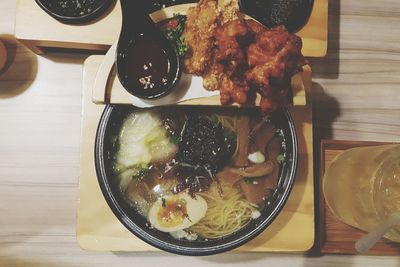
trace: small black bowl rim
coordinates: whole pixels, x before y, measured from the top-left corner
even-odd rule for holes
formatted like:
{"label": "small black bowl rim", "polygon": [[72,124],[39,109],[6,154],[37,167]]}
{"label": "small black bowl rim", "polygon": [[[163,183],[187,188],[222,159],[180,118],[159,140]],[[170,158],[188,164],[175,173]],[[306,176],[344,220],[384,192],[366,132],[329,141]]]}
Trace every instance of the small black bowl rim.
{"label": "small black bowl rim", "polygon": [[[309,4],[309,7],[307,11],[309,11],[308,12],[304,14],[308,16],[306,18],[302,24],[298,24],[296,28],[294,28],[289,32],[291,32],[295,33],[299,31],[306,25],[309,20],[313,10],[314,6],[314,0],[307,0]],[[243,5],[243,1],[247,1],[245,0],[239,0],[239,9],[243,12],[247,14],[243,9],[244,9]],[[261,20],[256,20],[265,26],[268,27],[268,26],[261,22]],[[277,24],[276,26],[278,26]]]}
{"label": "small black bowl rim", "polygon": [[95,147],[94,152],[96,172],[100,188],[107,203],[118,220],[132,233],[137,237],[152,246],[171,253],[187,256],[208,256],[232,250],[246,243],[254,238],[264,231],[276,218],[285,205],[288,199],[293,186],[297,170],[298,156],[298,145],[296,132],[294,122],[289,112],[285,107],[283,110],[284,114],[288,121],[290,134],[292,138],[291,145],[293,149],[292,154],[292,163],[288,177],[287,185],[282,193],[282,196],[268,218],[244,235],[229,243],[223,243],[216,246],[200,247],[188,247],[176,245],[160,240],[143,230],[141,227],[134,223],[133,219],[129,218],[119,205],[117,200],[113,195],[108,181],[102,156],[103,155],[103,149],[105,130],[112,112],[117,105],[112,105],[108,104],[105,108],[101,117],[96,134]]}
{"label": "small black bowl rim", "polygon": [[87,14],[80,16],[66,16],[60,15],[48,8],[43,2],[43,0],[35,0],[38,5],[47,13],[54,18],[58,20],[63,23],[70,24],[81,24],[89,22],[99,17],[102,13],[108,9],[115,0],[99,0],[103,2],[102,3],[99,7],[95,9],[91,12]]}

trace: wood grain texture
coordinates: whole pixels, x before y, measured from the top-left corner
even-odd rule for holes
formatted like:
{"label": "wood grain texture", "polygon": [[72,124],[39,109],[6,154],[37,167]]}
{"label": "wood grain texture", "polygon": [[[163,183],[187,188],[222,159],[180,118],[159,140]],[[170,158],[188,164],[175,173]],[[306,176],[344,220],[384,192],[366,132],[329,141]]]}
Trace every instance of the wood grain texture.
{"label": "wood grain texture", "polygon": [[[94,253],[81,250],[76,242],[76,210],[77,206],[80,138],[82,66],[85,56],[76,56],[69,54],[50,54],[45,57],[37,56],[13,40],[15,0],[0,0],[0,37],[6,44],[11,61],[7,70],[0,75],[0,267],[74,267],[171,266],[183,263],[189,266],[252,266],[331,267],[353,267],[400,266],[399,256],[346,256],[333,255],[313,256],[267,253],[230,253],[205,258],[181,257],[163,253]],[[400,9],[398,0],[331,0],[329,12],[329,43],[327,58],[310,60],[314,78],[312,93],[316,161],[319,154],[319,142],[321,138],[348,140],[368,140],[398,142],[400,129]]]}
{"label": "wood grain texture", "polygon": [[400,134],[400,95],[396,84],[400,84],[400,2],[395,0],[375,1],[330,1],[329,18],[329,41],[327,58],[310,60],[313,71],[313,104],[315,119],[320,123],[315,124],[315,132],[318,137],[328,139],[376,141],[400,141]]}
{"label": "wood grain texture", "polygon": [[[120,5],[118,1],[110,10],[98,19],[93,22],[77,26],[64,24],[57,21],[46,13],[32,0],[17,0],[15,35],[22,42],[38,53],[43,53],[47,47],[83,49],[96,50],[106,52],[111,45],[118,39],[122,21]],[[297,34],[303,39],[303,54],[307,56],[320,57],[325,56],[327,48],[327,29],[328,0],[315,0],[311,16],[306,24]],[[170,7],[166,9],[168,11],[158,11],[152,14],[153,19],[158,20],[160,16],[165,17],[165,13],[171,16],[175,13],[186,13],[187,8],[195,4],[185,4],[178,7]]]}
{"label": "wood grain texture", "polygon": [[[325,204],[324,198],[321,187],[319,200],[320,204],[319,216],[321,219],[321,225],[318,237],[321,242],[321,251],[324,253],[347,254],[356,254],[355,246],[355,242],[366,234],[364,231],[357,229],[342,222],[337,218]],[[319,178],[320,184],[322,183],[322,179],[326,169],[328,168],[330,164],[339,154],[348,149],[356,147],[381,145],[389,143],[385,142],[348,141],[331,140],[321,140],[320,155],[321,162]],[[382,238],[376,245],[369,250],[368,255],[400,255],[400,244],[391,241],[386,239]]]}

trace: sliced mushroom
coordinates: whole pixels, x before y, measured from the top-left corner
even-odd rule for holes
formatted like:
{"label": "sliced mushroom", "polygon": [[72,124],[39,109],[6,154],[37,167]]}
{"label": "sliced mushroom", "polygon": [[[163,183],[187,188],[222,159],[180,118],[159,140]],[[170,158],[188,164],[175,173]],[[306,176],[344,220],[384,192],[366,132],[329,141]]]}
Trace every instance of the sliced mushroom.
{"label": "sliced mushroom", "polygon": [[265,194],[264,185],[265,179],[261,178],[257,178],[253,180],[256,183],[249,183],[244,180],[241,180],[240,185],[240,187],[246,199],[250,202],[254,204],[258,204],[262,202],[265,198]]}
{"label": "sliced mushroom", "polygon": [[268,160],[263,163],[259,164],[256,164],[248,167],[236,168],[231,168],[231,171],[243,177],[258,177],[265,176],[273,172],[273,171],[275,167],[274,163],[272,161]]}
{"label": "sliced mushroom", "polygon": [[253,165],[248,167],[234,168],[228,168],[230,167],[225,168],[220,172],[217,175],[218,179],[221,180],[225,181],[230,184],[234,184],[245,177],[259,177],[266,176],[270,174],[274,171],[275,166],[273,162],[271,161],[265,161],[264,163],[258,164]]}
{"label": "sliced mushroom", "polygon": [[250,124],[250,120],[248,116],[244,114],[242,114],[239,118],[237,128],[237,145],[238,147],[236,155],[233,160],[235,165],[240,167],[245,166],[247,165],[248,161],[247,156],[248,158],[249,146],[249,142]]}

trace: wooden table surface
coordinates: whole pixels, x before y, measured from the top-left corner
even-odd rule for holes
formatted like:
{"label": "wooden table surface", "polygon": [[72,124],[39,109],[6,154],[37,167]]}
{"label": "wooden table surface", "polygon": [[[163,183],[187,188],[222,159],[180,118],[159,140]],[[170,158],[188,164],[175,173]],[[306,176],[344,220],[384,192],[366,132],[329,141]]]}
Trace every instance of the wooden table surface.
{"label": "wooden table surface", "polygon": [[[50,54],[38,57],[12,40],[15,4],[14,0],[0,0],[0,38],[5,39],[9,50],[10,62],[8,69],[0,75],[0,266],[33,266],[37,267],[58,266],[152,266],[182,264],[182,257],[163,253],[98,253],[82,251],[77,244],[75,236],[81,106],[82,64],[87,55],[62,54]],[[329,43],[328,56],[324,59],[310,60],[315,74],[312,92],[316,143],[321,138],[386,141],[400,141],[400,1],[396,0],[345,0],[332,0],[330,4]],[[252,266],[400,266],[400,257],[339,256],[329,255],[314,257],[298,255],[248,254],[227,253],[223,255],[199,258],[184,258],[184,263],[191,266],[247,265]]]}

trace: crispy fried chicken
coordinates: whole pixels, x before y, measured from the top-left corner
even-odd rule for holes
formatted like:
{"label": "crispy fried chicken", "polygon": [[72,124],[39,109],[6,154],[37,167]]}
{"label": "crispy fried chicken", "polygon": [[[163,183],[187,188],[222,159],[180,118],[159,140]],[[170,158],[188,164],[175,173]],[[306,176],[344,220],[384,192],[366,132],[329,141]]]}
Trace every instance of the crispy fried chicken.
{"label": "crispy fried chicken", "polygon": [[[203,86],[209,90],[218,90],[224,70],[221,64],[215,60],[214,56],[215,40],[215,34],[216,28],[228,22],[239,18],[240,14],[237,0],[201,0],[197,6],[189,9],[187,15],[187,19],[186,28],[183,36],[189,48],[189,53],[185,56],[184,63],[185,69],[187,73],[199,75],[203,77]],[[211,8],[216,8],[217,13],[211,12]],[[203,17],[204,15],[203,21],[199,21],[199,18]]]}
{"label": "crispy fried chicken", "polygon": [[256,35],[255,42],[250,45],[247,50],[247,61],[249,68],[245,75],[247,81],[251,87],[259,91],[261,95],[262,99],[260,104],[263,111],[274,110],[287,99],[286,97],[290,88],[291,77],[296,73],[301,71],[303,66],[306,62],[301,53],[302,43],[301,39],[295,35],[288,33],[284,26],[279,26],[274,28],[261,30]]}
{"label": "crispy fried chicken", "polygon": [[214,57],[217,63],[223,66],[223,72],[221,75],[224,79],[220,79],[219,86],[221,99],[221,103],[225,105],[234,102],[241,104],[246,104],[248,100],[247,93],[249,91],[249,87],[244,79],[244,71],[246,68],[246,53],[245,49],[247,40],[251,39],[250,34],[253,34],[248,30],[250,30],[244,21],[238,19],[226,23],[217,29],[215,33],[216,43],[216,47]]}
{"label": "crispy fried chicken", "polygon": [[[233,102],[241,104],[246,104],[253,100],[257,91],[261,96],[260,108],[265,112],[271,111],[285,103],[290,87],[291,76],[300,71],[306,61],[301,53],[302,43],[301,39],[295,35],[288,32],[283,25],[270,29],[252,20],[241,19],[237,7],[237,0],[219,0],[217,4],[216,0],[201,0],[197,6],[188,10],[184,38],[189,48],[189,52],[184,59],[185,72],[203,76],[203,86],[209,90],[220,90],[221,104],[229,104]],[[220,7],[221,11],[216,10]]]}
{"label": "crispy fried chicken", "polygon": [[214,32],[217,26],[217,21],[219,14],[217,7],[217,0],[201,0],[196,6],[188,9],[187,14],[187,19],[184,32],[183,37],[188,48],[188,51],[183,60],[185,72],[198,75],[203,75],[206,69],[212,62],[212,58],[210,55],[212,51],[214,39]]}
{"label": "crispy fried chicken", "polygon": [[270,29],[265,29],[257,33],[254,43],[250,44],[247,51],[247,62],[250,69],[247,73],[246,76],[249,82],[261,87],[265,87],[269,86],[271,78],[280,80],[284,78],[288,75],[292,75],[296,72],[300,71],[304,61],[301,54],[302,42],[300,38],[293,34],[288,33],[284,26],[280,26]]}
{"label": "crispy fried chicken", "polygon": [[223,79],[220,79],[219,86],[222,104],[227,104],[234,102],[241,104],[245,104],[252,100],[252,94],[257,91],[261,96],[260,107],[265,112],[272,111],[287,103],[287,97],[290,87],[291,77],[296,73],[302,70],[302,67],[306,62],[301,53],[302,43],[301,39],[295,35],[287,32],[285,28],[281,26],[269,29],[251,20],[242,20],[238,19],[224,24],[215,31],[216,44],[215,53],[215,58],[216,62],[222,65],[224,70]]}

